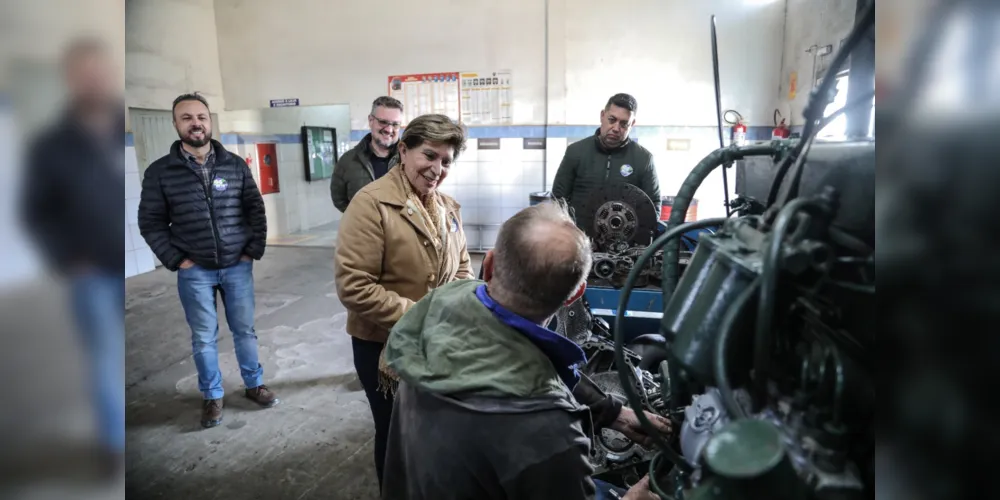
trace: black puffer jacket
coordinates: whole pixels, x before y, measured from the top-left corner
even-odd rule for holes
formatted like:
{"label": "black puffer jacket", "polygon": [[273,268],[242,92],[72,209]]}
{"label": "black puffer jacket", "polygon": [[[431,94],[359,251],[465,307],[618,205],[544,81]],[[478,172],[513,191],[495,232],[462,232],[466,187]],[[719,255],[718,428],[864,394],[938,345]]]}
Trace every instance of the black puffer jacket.
{"label": "black puffer jacket", "polygon": [[243,254],[258,260],[264,255],[267,229],[263,199],[246,163],[236,155],[230,154],[218,141],[212,141],[215,157],[215,165],[211,174],[210,188],[206,189],[200,174],[193,169],[182,155],[179,140],[173,144],[169,154],[150,165],[143,180],[138,219],[140,231],[145,240],[167,269],[176,270],[185,257],[204,268],[215,269],[236,265]]}

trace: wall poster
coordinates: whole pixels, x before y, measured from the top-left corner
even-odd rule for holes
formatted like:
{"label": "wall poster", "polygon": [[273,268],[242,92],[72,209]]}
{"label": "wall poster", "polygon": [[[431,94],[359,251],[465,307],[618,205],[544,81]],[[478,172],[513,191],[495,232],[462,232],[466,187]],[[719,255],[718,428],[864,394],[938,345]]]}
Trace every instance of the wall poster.
{"label": "wall poster", "polygon": [[433,113],[446,115],[457,121],[461,118],[459,96],[459,72],[435,73],[388,76],[388,95],[399,100],[404,105],[403,122],[404,126],[417,116]]}
{"label": "wall poster", "polygon": [[511,71],[494,71],[492,72],[452,72],[400,75],[388,76],[388,94],[404,104],[403,121],[404,125],[419,115],[431,113],[445,114],[455,120],[471,126],[505,125],[513,123],[513,95]]}
{"label": "wall poster", "polygon": [[503,125],[512,123],[512,111],[513,94],[510,71],[497,71],[493,72],[461,72],[461,121],[468,125]]}

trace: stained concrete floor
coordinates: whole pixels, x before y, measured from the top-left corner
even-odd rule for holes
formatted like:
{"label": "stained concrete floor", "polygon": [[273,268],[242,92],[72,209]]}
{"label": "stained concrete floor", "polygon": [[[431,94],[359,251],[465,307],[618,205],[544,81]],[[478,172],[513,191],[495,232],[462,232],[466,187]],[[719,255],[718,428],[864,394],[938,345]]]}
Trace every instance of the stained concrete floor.
{"label": "stained concrete floor", "polygon": [[333,275],[333,249],[270,246],[263,260],[255,264],[256,322],[260,357],[268,384],[283,402],[273,409],[261,409],[244,398],[230,334],[223,320],[220,324],[220,360],[226,392],[223,425],[205,431],[199,424],[201,398],[191,355],[190,336],[176,292],[176,275],[162,269],[127,280],[126,313],[127,341],[126,365],[127,441],[125,489],[127,498],[162,498],[192,500],[229,499],[376,499],[378,494],[372,458],[373,426],[364,394],[354,372],[349,335],[345,331],[346,312],[337,299]]}

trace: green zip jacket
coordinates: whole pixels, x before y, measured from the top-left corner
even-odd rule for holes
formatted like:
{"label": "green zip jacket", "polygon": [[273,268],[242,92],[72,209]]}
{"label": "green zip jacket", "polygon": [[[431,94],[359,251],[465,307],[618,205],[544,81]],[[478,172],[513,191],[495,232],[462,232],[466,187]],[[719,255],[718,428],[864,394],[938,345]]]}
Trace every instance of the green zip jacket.
{"label": "green zip jacket", "polygon": [[569,145],[555,176],[552,191],[553,198],[563,198],[577,212],[590,196],[606,184],[617,183],[628,183],[640,188],[648,195],[656,207],[660,202],[660,189],[652,154],[637,143],[629,139],[622,146],[610,151],[603,148],[596,134],[590,137]]}
{"label": "green zip jacket", "polygon": [[393,326],[383,353],[388,366],[400,376],[389,433],[382,490],[383,500],[509,500],[593,500],[596,496],[589,457],[592,419],[612,421],[622,409],[620,405],[601,410],[601,401],[610,400],[596,385],[587,390],[584,376],[571,393],[552,360],[528,336],[501,321],[475,294],[484,281],[457,280],[430,291]]}
{"label": "green zip jacket", "polygon": [[[374,172],[370,158],[370,153],[371,134],[369,133],[353,148],[345,153],[336,163],[330,185],[331,198],[335,207],[341,212],[345,212],[349,203],[361,188],[374,181]],[[390,151],[389,170],[396,164],[395,146]]]}

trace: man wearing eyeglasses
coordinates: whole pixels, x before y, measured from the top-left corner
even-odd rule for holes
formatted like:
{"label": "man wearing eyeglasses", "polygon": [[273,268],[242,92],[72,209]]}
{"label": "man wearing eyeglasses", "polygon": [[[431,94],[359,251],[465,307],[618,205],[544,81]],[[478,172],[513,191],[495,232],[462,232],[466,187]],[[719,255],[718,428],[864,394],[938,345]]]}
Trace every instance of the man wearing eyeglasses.
{"label": "man wearing eyeglasses", "polygon": [[344,212],[352,198],[362,187],[386,174],[393,165],[403,114],[403,105],[398,99],[382,95],[373,101],[371,113],[368,118],[370,131],[356,147],[344,154],[336,164],[331,181],[331,197],[334,205],[339,211]]}

